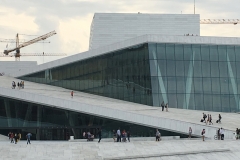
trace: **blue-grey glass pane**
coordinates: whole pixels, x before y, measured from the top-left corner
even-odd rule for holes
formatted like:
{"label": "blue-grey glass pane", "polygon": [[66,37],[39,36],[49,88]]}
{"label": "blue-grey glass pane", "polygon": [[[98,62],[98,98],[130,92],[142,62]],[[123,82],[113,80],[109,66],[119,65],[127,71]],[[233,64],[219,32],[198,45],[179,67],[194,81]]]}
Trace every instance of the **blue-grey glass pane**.
{"label": "blue-grey glass pane", "polygon": [[220,78],[221,89],[221,93],[224,94],[229,94],[229,79],[227,78]]}
{"label": "blue-grey glass pane", "polygon": [[240,78],[240,62],[236,62],[236,66],[237,78]]}
{"label": "blue-grey glass pane", "polygon": [[175,61],[176,65],[176,76],[184,76],[184,61]]}
{"label": "blue-grey glass pane", "polygon": [[227,55],[229,59],[229,61],[235,61],[236,59],[235,55],[235,51],[234,46],[227,46]]}
{"label": "blue-grey glass pane", "polygon": [[176,75],[175,72],[176,68],[175,70],[175,64],[176,66],[175,61],[172,61],[168,60],[167,63],[167,76],[175,76]]}
{"label": "blue-grey glass pane", "polygon": [[239,112],[238,107],[238,102],[235,98],[235,95],[229,95],[229,99],[230,103],[229,101],[230,104],[229,104],[231,112],[235,112],[233,113]]}
{"label": "blue-grey glass pane", "polygon": [[[166,77],[159,77],[159,79],[162,78],[165,89],[165,93],[168,91],[168,78]],[[159,93],[164,93],[161,89],[163,89],[159,87]]]}
{"label": "blue-grey glass pane", "polygon": [[200,45],[194,44],[193,46],[192,44],[192,49],[194,56],[194,60],[201,60],[201,54],[200,49]]}
{"label": "blue-grey glass pane", "polygon": [[220,92],[220,85],[219,78],[211,78],[212,88],[212,93],[215,94],[219,94]]}
{"label": "blue-grey glass pane", "polygon": [[158,85],[159,84],[158,81],[158,77],[152,76],[151,78],[151,82],[154,87],[152,87],[152,92],[153,94],[158,93],[159,88]]}
{"label": "blue-grey glass pane", "polygon": [[177,108],[177,99],[176,94],[168,94],[168,100],[169,108]]}
{"label": "blue-grey glass pane", "polygon": [[212,95],[210,94],[204,94],[204,106],[205,110],[212,111],[212,103],[213,103],[212,99]]}
{"label": "blue-grey glass pane", "polygon": [[202,77],[202,66],[201,61],[195,61],[194,64],[194,77]]}
{"label": "blue-grey glass pane", "polygon": [[[158,69],[157,64],[157,60],[149,60],[150,62],[151,76],[157,76],[157,67]],[[131,73],[133,74],[136,72]]]}
{"label": "blue-grey glass pane", "polygon": [[229,95],[221,95],[222,111],[225,112],[230,112],[229,98]]}
{"label": "blue-grey glass pane", "polygon": [[[158,60],[159,69],[160,69],[158,72],[158,76],[167,76],[167,70],[166,72],[167,67],[166,64],[166,60]],[[159,71],[160,71],[160,72],[159,73]]]}
{"label": "blue-grey glass pane", "polygon": [[230,61],[232,62],[228,62],[228,69],[229,77],[235,77],[236,79],[237,75],[236,63],[237,63],[239,62]]}
{"label": "blue-grey glass pane", "polygon": [[220,77],[228,77],[228,62],[219,62],[219,67]]}
{"label": "blue-grey glass pane", "polygon": [[183,94],[177,94],[177,108],[181,108],[182,110],[184,102],[185,100],[184,101],[185,95]]}
{"label": "blue-grey glass pane", "polygon": [[219,67],[218,62],[211,62],[211,77],[219,77]]}
{"label": "blue-grey glass pane", "polygon": [[[195,102],[195,98],[194,94],[189,94],[191,95],[187,94],[186,93],[186,97],[188,97],[189,97],[189,99],[188,109],[192,109],[195,110],[195,105],[196,107]],[[188,101],[188,99],[186,98],[186,101]]]}
{"label": "blue-grey glass pane", "polygon": [[176,93],[176,77],[168,77],[168,93]]}
{"label": "blue-grey glass pane", "polygon": [[157,59],[157,47],[156,43],[149,43],[149,59]]}
{"label": "blue-grey glass pane", "polygon": [[166,58],[169,60],[174,60],[175,58],[174,49],[174,45],[172,44],[166,44]]}
{"label": "blue-grey glass pane", "polygon": [[176,44],[175,47],[175,59],[178,60],[183,60],[184,55],[183,54],[183,45],[181,44]]}
{"label": "blue-grey glass pane", "polygon": [[157,58],[160,59],[164,59],[165,60],[166,59],[166,55],[165,50],[166,52],[166,47],[165,46],[167,45],[163,44],[157,44]]}
{"label": "blue-grey glass pane", "polygon": [[[238,94],[240,94],[240,79],[236,79],[236,84],[238,89],[237,90]],[[232,83],[231,82],[231,84],[232,84]],[[234,87],[235,87],[235,86],[234,85]]]}
{"label": "blue-grey glass pane", "polygon": [[193,60],[193,55],[192,57],[193,53],[192,50],[191,45],[189,45],[185,44],[184,47],[184,60]]}
{"label": "blue-grey glass pane", "polygon": [[227,49],[226,51],[226,46],[218,46],[219,62],[220,61],[227,61],[227,57],[226,55]]}
{"label": "blue-grey glass pane", "polygon": [[192,77],[193,75],[193,61],[184,61],[184,73],[186,77]]}
{"label": "blue-grey glass pane", "polygon": [[211,82],[211,78],[203,78],[203,90],[204,94],[211,94],[212,92],[211,87],[212,89],[211,85],[212,86]]}
{"label": "blue-grey glass pane", "polygon": [[210,46],[210,61],[218,61],[218,51],[217,46],[213,45],[215,46]]}
{"label": "blue-grey glass pane", "polygon": [[203,93],[203,85],[202,78],[193,78],[194,83],[193,81],[194,87],[194,93]]}
{"label": "blue-grey glass pane", "polygon": [[202,73],[203,77],[210,77],[211,72],[210,63],[209,61],[202,61]]}
{"label": "blue-grey glass pane", "polygon": [[213,111],[221,111],[222,110],[221,99],[221,95],[212,95],[213,99]]}
{"label": "blue-grey glass pane", "polygon": [[203,94],[194,94],[195,98],[195,109],[200,110],[205,110],[204,107]]}
{"label": "blue-grey glass pane", "polygon": [[236,61],[240,61],[240,46],[235,46],[235,49]]}
{"label": "blue-grey glass pane", "polygon": [[237,83],[235,79],[233,78],[229,78],[229,94],[237,94],[238,93],[237,88],[237,84],[235,83]]}
{"label": "blue-grey glass pane", "polygon": [[186,85],[185,78],[184,77],[177,77],[177,93],[185,93],[186,91],[186,90],[185,83]]}
{"label": "blue-grey glass pane", "polygon": [[209,61],[210,59],[210,54],[209,56],[210,48],[208,45],[201,45],[201,56],[203,61]]}

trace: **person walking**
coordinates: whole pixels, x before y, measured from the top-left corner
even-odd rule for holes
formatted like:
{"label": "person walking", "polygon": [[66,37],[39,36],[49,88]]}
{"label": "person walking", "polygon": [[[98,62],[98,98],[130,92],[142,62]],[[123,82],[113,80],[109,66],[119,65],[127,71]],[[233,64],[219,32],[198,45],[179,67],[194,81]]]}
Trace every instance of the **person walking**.
{"label": "person walking", "polygon": [[219,115],[218,123],[221,123],[221,120],[222,118],[220,114]]}
{"label": "person walking", "polygon": [[209,125],[212,124],[213,125],[212,121],[212,117],[210,113]]}
{"label": "person walking", "polygon": [[113,139],[115,143],[116,137],[116,132],[117,131],[113,130]]}
{"label": "person walking", "polygon": [[121,142],[121,134],[120,127],[117,131],[117,142]]}
{"label": "person walking", "polygon": [[160,131],[159,133],[158,129],[156,129],[156,141],[160,141]]}
{"label": "person walking", "polygon": [[14,136],[15,143],[16,145],[18,141],[18,137],[16,132]]}
{"label": "person walking", "polygon": [[18,133],[18,141],[22,140],[21,139],[21,133]]}
{"label": "person walking", "polygon": [[102,132],[101,127],[98,131],[99,140],[98,142],[99,144],[102,138]]}
{"label": "person walking", "polygon": [[11,132],[8,133],[9,140],[11,140]]}
{"label": "person walking", "polygon": [[22,87],[24,90],[24,81],[22,81]]}
{"label": "person walking", "polygon": [[26,135],[27,141],[27,145],[28,143],[31,144],[30,141],[30,139],[32,135],[33,134],[29,133]]}
{"label": "person walking", "polygon": [[73,98],[73,91],[71,91],[71,98]]}
{"label": "person walking", "polygon": [[130,131],[127,131],[127,138],[130,143],[130,135],[131,137]]}
{"label": "person walking", "polygon": [[207,123],[206,122],[207,115],[203,113],[203,122]]}
{"label": "person walking", "polygon": [[202,136],[203,141],[205,141],[205,129],[203,129],[201,134]]}
{"label": "person walking", "polygon": [[220,130],[221,140],[224,140],[224,131],[222,127]]}
{"label": "person walking", "polygon": [[190,126],[189,129],[189,137],[187,137],[191,139],[192,132],[192,128]]}
{"label": "person walking", "polygon": [[19,90],[20,88],[19,89],[20,86],[19,81],[17,84],[18,88]]}
{"label": "person walking", "polygon": [[164,111],[164,107],[165,107],[164,101],[161,103],[162,111]]}
{"label": "person walking", "polygon": [[166,103],[165,108],[166,108],[166,112],[168,112],[168,103]]}
{"label": "person walking", "polygon": [[210,117],[208,113],[207,117],[206,126],[209,122],[210,120]]}
{"label": "person walking", "polygon": [[11,142],[12,143],[14,143],[14,133],[11,133],[11,138],[10,136]]}

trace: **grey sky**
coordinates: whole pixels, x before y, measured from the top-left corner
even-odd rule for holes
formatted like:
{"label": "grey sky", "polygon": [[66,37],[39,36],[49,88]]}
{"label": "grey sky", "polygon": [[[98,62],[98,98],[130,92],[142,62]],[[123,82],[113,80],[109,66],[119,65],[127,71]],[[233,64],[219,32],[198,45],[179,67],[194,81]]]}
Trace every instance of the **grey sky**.
{"label": "grey sky", "polygon": [[[139,12],[144,13],[158,13],[187,14],[193,14],[193,4],[194,0],[47,0],[0,0],[0,38],[13,39],[17,33],[36,35],[41,35],[49,32],[55,29],[58,34],[48,39],[52,43],[48,44],[37,43],[22,49],[21,53],[39,53],[43,52],[54,53],[66,53],[70,55],[82,52],[88,50],[90,27],[93,15],[95,12],[114,13],[135,13]],[[196,14],[200,14],[201,19],[207,18],[210,19],[235,19],[240,18],[239,0],[196,0]],[[227,36],[240,37],[240,25],[235,25],[201,25],[201,36]],[[38,61],[38,63],[43,63],[43,57],[22,57],[21,60],[31,60]],[[62,57],[45,57],[44,62],[56,59]],[[5,49],[7,43],[0,43],[0,52]],[[35,37],[24,36],[22,34],[19,38],[28,40]],[[14,58],[0,58],[0,60],[14,60]]]}

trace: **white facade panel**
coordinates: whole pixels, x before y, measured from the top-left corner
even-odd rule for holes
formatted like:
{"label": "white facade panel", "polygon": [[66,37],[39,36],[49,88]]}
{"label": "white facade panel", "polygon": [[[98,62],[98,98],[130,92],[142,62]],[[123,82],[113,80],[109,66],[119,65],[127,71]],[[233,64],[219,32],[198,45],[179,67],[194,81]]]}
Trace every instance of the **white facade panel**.
{"label": "white facade panel", "polygon": [[0,74],[3,75],[8,75],[22,71],[29,70],[27,69],[32,69],[36,68],[37,64],[37,62],[35,61],[0,61]]}
{"label": "white facade panel", "polygon": [[196,14],[140,14],[142,13],[136,14],[114,13],[96,13],[94,16],[91,27],[90,40],[89,45],[89,49],[92,49],[111,44],[128,39],[148,34],[174,35],[182,35],[186,34],[195,35],[200,35],[200,15]]}

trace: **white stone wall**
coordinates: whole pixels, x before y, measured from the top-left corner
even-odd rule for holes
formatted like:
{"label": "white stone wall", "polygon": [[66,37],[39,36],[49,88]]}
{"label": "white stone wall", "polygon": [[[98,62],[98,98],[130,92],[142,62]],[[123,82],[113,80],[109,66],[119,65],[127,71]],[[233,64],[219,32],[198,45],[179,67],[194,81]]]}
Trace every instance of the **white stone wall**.
{"label": "white stone wall", "polygon": [[37,62],[35,61],[0,61],[0,74],[8,75],[16,73],[30,69],[32,69],[36,68],[37,64]]}
{"label": "white stone wall", "polygon": [[130,14],[124,13],[95,13],[92,23],[91,28],[90,38],[89,45],[89,49],[97,48],[103,46],[111,44],[128,39],[147,34],[175,35],[180,35],[189,34],[200,35],[200,14],[156,14],[128,13]]}

